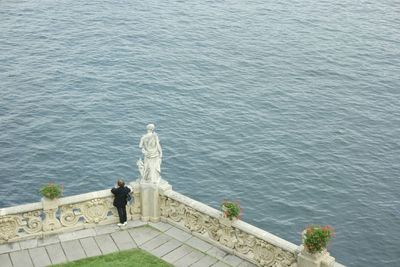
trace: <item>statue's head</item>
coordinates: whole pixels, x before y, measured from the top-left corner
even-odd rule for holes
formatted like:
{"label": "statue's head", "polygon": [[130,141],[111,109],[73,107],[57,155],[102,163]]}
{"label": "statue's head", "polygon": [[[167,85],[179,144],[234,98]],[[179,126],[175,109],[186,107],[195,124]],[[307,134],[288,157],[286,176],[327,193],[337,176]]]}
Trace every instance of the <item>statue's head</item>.
{"label": "statue's head", "polygon": [[155,125],[153,124],[148,124],[146,127],[147,131],[150,132],[151,132],[155,129]]}

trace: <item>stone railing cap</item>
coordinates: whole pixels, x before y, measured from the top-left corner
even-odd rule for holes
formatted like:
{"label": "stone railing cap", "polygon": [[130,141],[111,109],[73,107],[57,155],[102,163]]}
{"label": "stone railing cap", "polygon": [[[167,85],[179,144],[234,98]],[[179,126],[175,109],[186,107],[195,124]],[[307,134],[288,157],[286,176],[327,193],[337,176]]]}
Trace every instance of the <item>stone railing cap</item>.
{"label": "stone railing cap", "polygon": [[[263,230],[245,222],[240,220],[236,220],[232,225],[233,227],[243,231],[269,243],[292,253],[297,253],[298,249],[298,246],[277,236]],[[180,202],[188,206],[205,214],[215,218],[219,218],[223,213],[205,204],[198,201],[194,200],[175,191],[167,191],[163,194],[170,198]]]}

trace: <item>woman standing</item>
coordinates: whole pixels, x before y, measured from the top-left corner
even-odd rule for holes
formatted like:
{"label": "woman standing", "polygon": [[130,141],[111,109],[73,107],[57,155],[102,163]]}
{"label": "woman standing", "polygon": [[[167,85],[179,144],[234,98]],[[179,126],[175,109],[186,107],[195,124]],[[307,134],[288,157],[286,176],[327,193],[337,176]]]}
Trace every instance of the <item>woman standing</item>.
{"label": "woman standing", "polygon": [[117,209],[119,217],[120,223],[119,221],[118,226],[125,226],[127,223],[127,216],[126,211],[127,199],[128,195],[131,191],[131,189],[125,186],[125,183],[123,179],[119,179],[117,182],[117,185],[113,188],[111,190],[115,197],[113,203],[113,204]]}

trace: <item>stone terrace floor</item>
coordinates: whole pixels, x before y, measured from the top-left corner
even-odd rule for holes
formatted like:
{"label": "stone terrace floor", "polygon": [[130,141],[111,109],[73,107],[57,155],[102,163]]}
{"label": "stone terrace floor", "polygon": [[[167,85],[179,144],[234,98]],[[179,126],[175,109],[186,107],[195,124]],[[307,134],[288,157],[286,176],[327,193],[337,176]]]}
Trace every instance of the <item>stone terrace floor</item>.
{"label": "stone terrace floor", "polygon": [[247,267],[255,267],[255,265],[243,260],[193,236],[190,234],[165,223],[146,223],[139,221],[129,221],[127,226],[119,228],[117,225],[106,225],[93,228],[64,233],[48,236],[43,239],[36,239],[26,240],[9,244],[4,244],[0,245],[0,267],[12,267],[47,266],[53,264],[63,263],[89,257],[97,256],[128,249],[140,248],[176,266],[182,266],[205,267],[209,266],[222,267],[230,266]]}

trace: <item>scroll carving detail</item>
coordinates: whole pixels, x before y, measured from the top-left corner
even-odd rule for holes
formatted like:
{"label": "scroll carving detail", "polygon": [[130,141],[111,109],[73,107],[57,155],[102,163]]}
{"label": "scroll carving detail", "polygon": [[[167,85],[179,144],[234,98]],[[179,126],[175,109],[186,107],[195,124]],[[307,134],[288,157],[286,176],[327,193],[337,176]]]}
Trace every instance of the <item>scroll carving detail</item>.
{"label": "scroll carving detail", "polygon": [[106,200],[104,199],[94,199],[89,201],[82,204],[81,208],[83,215],[88,223],[98,223],[106,219],[108,211],[109,211],[109,206]]}
{"label": "scroll carving detail", "polygon": [[19,226],[18,220],[14,217],[1,217],[0,220],[0,240],[4,240],[6,241],[16,236]]}
{"label": "scroll carving detail", "polygon": [[70,204],[71,205],[66,205],[61,207],[61,211],[60,220],[61,224],[66,227],[71,227],[77,224],[81,216],[80,215],[77,215],[76,207],[74,205]]}
{"label": "scroll carving detail", "polygon": [[22,216],[23,219],[26,220],[26,224],[23,229],[25,229],[23,230],[29,234],[31,234],[36,233],[42,230],[43,225],[41,215],[42,212],[38,210],[39,211],[34,211],[23,213]]}
{"label": "scroll carving detail", "polygon": [[257,263],[258,266],[273,267],[291,267],[295,265],[295,256],[293,253],[286,251],[252,235],[234,227],[230,224],[223,223],[217,218],[212,217],[201,212],[174,199],[164,196],[160,196],[160,202],[161,216],[172,220],[184,226],[191,231],[202,234],[206,234],[210,238],[231,249],[239,253],[250,260]]}

